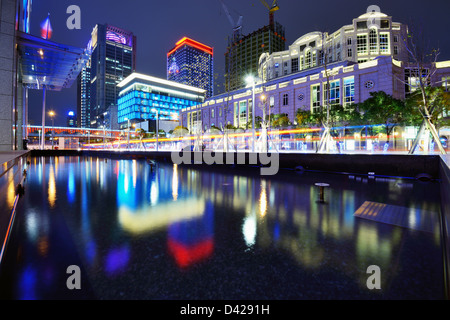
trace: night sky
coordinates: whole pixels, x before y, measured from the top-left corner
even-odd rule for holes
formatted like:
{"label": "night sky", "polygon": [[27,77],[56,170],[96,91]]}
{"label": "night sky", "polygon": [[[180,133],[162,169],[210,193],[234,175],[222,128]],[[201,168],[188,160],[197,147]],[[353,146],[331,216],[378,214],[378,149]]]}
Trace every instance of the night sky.
{"label": "night sky", "polygon": [[[148,0],[33,0],[31,20],[31,34],[40,35],[40,24],[49,14],[53,30],[52,41],[84,48],[89,40],[92,29],[98,23],[107,23],[133,32],[137,38],[137,58],[136,71],[158,77],[166,78],[166,54],[181,37],[187,36],[214,48],[214,72],[218,74],[218,83],[223,89],[224,57],[228,36],[231,32],[231,26],[223,10],[219,0],[168,0],[164,1]],[[432,46],[440,48],[441,54],[439,60],[450,60],[450,45],[449,41],[450,21],[449,17],[450,7],[450,0],[350,0],[330,1],[278,0],[280,10],[275,13],[275,19],[285,27],[287,40],[285,49],[297,39],[308,32],[319,31],[333,32],[344,25],[350,25],[353,19],[366,12],[368,5],[378,5],[382,12],[392,16],[394,21],[422,27]],[[232,16],[236,21],[239,15],[243,15],[243,34],[248,34],[269,23],[268,11],[259,0],[224,0]],[[55,125],[65,126],[67,111],[72,110],[76,111],[76,83],[69,89],[65,89],[60,92],[47,92],[47,110],[56,110]],[[30,93],[29,110],[29,123],[36,125],[41,125],[42,99],[42,92],[33,89]],[[67,6],[75,4],[81,8],[81,30],[69,30],[66,26],[66,21],[69,16],[66,12]],[[219,92],[216,84],[215,93]]]}

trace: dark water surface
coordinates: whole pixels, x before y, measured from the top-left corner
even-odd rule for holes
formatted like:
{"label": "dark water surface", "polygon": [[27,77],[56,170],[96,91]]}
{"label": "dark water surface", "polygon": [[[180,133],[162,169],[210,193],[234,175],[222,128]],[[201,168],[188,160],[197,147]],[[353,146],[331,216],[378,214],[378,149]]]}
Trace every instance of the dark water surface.
{"label": "dark water surface", "polygon": [[[440,209],[439,183],[403,179],[372,179],[364,177],[305,172],[281,171],[276,177],[260,176],[258,168],[205,167],[183,166],[161,163],[154,170],[143,160],[115,160],[92,157],[32,157],[26,184],[26,194],[20,199],[13,232],[0,273],[0,297],[4,299],[286,299],[443,299],[443,267],[438,223],[433,224],[430,232],[417,230],[429,213],[438,214]],[[407,210],[407,228],[360,218],[353,215],[367,201]],[[80,266],[81,290],[69,290],[66,285],[69,265]],[[379,266],[381,273],[381,289],[368,290],[366,283],[370,264]],[[331,184],[325,191],[325,204],[319,202],[316,181]]]}

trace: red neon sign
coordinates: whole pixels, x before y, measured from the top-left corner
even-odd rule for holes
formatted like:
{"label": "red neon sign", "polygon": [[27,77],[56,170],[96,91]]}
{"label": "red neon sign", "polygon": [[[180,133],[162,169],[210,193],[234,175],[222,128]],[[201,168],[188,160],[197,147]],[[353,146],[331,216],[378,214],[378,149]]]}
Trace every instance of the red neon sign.
{"label": "red neon sign", "polygon": [[201,43],[186,37],[183,37],[182,39],[177,42],[175,48],[170,51],[167,55],[168,56],[169,56],[179,48],[185,44],[203,51],[209,54],[213,55],[213,48],[205,45]]}

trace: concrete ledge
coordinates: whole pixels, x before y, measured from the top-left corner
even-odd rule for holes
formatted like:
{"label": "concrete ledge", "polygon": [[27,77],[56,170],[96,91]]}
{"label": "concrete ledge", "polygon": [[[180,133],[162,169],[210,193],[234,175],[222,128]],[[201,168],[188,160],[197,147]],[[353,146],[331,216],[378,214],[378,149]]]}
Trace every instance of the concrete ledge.
{"label": "concrete ledge", "polygon": [[[280,169],[301,169],[309,171],[317,171],[367,175],[370,173],[377,176],[384,176],[416,178],[420,175],[426,175],[433,179],[439,179],[440,175],[440,159],[439,155],[376,155],[354,154],[319,154],[315,153],[305,154],[293,154],[279,153],[279,165]],[[118,159],[122,158],[139,159],[152,159],[160,161],[171,162],[171,152],[133,151],[119,151],[85,150],[81,151],[73,150],[31,150],[31,156],[94,156],[112,158]],[[257,159],[257,164],[250,164],[250,153],[238,154],[245,157],[244,163],[248,165],[256,165],[260,167],[261,163],[257,153],[252,155]],[[192,159],[192,165],[196,156],[202,159],[201,152],[186,152],[186,156],[190,159]],[[232,153],[234,158],[234,163],[237,163],[238,157],[236,153]],[[223,163],[227,165],[227,155],[223,154]],[[272,155],[268,153],[268,158]]]}

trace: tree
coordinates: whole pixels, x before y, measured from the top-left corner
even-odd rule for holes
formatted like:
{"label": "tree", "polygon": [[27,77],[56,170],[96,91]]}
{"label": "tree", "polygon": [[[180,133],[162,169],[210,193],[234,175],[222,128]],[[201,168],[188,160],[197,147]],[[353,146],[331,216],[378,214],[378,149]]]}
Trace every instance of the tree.
{"label": "tree", "polygon": [[274,127],[286,127],[290,125],[291,123],[287,114],[283,113],[279,114],[276,114],[272,115],[271,122],[271,126]]}
{"label": "tree", "polygon": [[295,118],[297,123],[297,127],[310,127],[312,124],[312,113],[309,111],[301,109],[298,109],[296,113]]}
{"label": "tree", "polygon": [[143,144],[142,139],[145,138],[146,134],[146,131],[145,130],[141,128],[137,128],[136,130],[136,134],[140,141],[141,147],[142,145],[145,151],[145,145]]}
{"label": "tree", "polygon": [[393,96],[381,91],[376,92],[370,92],[371,97],[359,104],[359,109],[363,115],[363,119],[365,123],[381,124],[384,126],[387,139],[387,143],[389,143],[392,131],[396,125],[404,124],[409,119],[408,115],[412,111],[406,107],[404,102],[398,99],[393,98]]}
{"label": "tree", "polygon": [[[438,48],[429,48],[425,41],[426,38],[421,31],[421,29],[410,27],[406,37],[402,39],[404,46],[407,51],[410,60],[408,69],[409,73],[409,79],[415,79],[416,86],[411,89],[415,89],[419,92],[421,99],[421,103],[417,103],[416,107],[422,117],[422,123],[414,142],[411,147],[409,154],[413,154],[425,128],[429,130],[441,154],[447,154],[441,143],[439,137],[433,118],[433,114],[436,107],[433,102],[432,90],[427,89],[432,85],[432,79],[437,70],[436,65],[437,60],[440,53]],[[407,86],[412,83],[406,82]]]}
{"label": "tree", "polygon": [[[425,90],[431,111],[430,116],[431,121],[435,126],[437,130],[442,127],[450,125],[450,118],[443,116],[450,113],[450,92],[446,92],[443,87],[426,87]],[[421,91],[416,91],[409,96],[405,101],[405,105],[412,111],[410,122],[409,125],[420,125],[422,119],[422,115],[419,110],[423,108],[423,97]]]}

